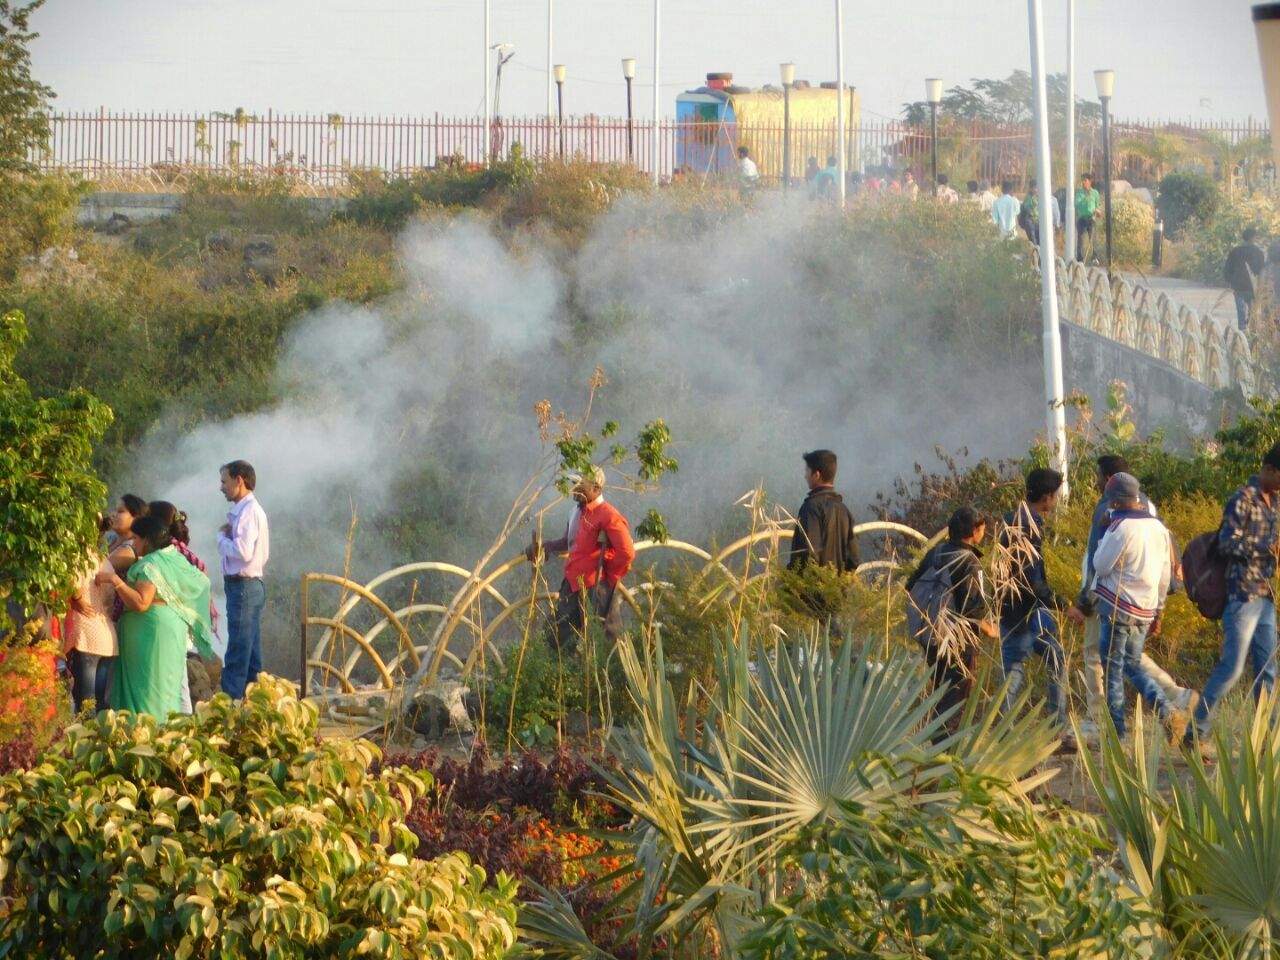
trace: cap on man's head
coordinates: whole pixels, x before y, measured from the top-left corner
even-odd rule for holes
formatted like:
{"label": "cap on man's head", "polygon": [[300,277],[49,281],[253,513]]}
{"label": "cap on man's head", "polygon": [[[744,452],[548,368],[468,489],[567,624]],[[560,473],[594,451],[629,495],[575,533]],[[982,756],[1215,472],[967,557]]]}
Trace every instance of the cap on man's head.
{"label": "cap on man's head", "polygon": [[1108,479],[1104,489],[1104,495],[1109,503],[1113,505],[1136,502],[1140,494],[1139,480],[1131,474],[1124,472],[1114,474]]}
{"label": "cap on man's head", "polygon": [[584,485],[593,485],[602,488],[605,486],[605,475],[603,470],[600,466],[593,465],[586,471],[579,475],[575,475],[571,479],[574,488]]}

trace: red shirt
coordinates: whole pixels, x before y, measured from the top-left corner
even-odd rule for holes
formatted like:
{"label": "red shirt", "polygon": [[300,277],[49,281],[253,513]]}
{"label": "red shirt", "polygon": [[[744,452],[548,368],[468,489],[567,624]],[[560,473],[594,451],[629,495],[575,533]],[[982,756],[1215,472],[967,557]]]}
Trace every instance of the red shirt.
{"label": "red shirt", "polygon": [[565,562],[564,575],[573,592],[596,585],[602,553],[604,580],[613,587],[627,574],[636,555],[627,520],[613,506],[602,499],[581,508],[575,541],[569,545],[569,553]]}

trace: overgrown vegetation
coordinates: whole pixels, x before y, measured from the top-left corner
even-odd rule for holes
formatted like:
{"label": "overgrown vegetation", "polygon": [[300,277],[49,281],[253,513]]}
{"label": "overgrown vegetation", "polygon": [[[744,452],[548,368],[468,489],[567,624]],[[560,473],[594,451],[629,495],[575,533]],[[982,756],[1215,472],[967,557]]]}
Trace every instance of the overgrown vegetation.
{"label": "overgrown vegetation", "polygon": [[430,786],[430,778],[401,768],[370,774],[379,752],[365,741],[317,741],[316,706],[298,700],[290,685],[264,675],[239,706],[222,693],[187,716],[160,725],[151,717],[109,712],[73,728],[36,768],[0,779],[0,871],[7,908],[0,920],[0,941],[8,955],[55,958],[204,957],[501,957],[515,942],[514,882],[500,873],[488,887],[484,872],[458,853],[427,861],[411,858],[418,842],[403,818]]}

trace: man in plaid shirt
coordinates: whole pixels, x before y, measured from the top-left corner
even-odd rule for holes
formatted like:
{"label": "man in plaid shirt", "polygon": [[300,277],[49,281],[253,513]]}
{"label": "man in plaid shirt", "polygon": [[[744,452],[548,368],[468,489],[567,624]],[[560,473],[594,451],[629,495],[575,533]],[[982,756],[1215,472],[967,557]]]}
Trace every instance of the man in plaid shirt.
{"label": "man in plaid shirt", "polygon": [[1227,571],[1227,602],[1223,615],[1223,649],[1195,710],[1194,727],[1187,735],[1208,736],[1210,709],[1236,685],[1244,670],[1246,656],[1253,662],[1255,699],[1273,687],[1276,677],[1276,617],[1273,582],[1276,574],[1277,528],[1277,495],[1280,491],[1280,443],[1275,444],[1265,456],[1260,474],[1228,499],[1218,537],[1218,548],[1229,560]]}

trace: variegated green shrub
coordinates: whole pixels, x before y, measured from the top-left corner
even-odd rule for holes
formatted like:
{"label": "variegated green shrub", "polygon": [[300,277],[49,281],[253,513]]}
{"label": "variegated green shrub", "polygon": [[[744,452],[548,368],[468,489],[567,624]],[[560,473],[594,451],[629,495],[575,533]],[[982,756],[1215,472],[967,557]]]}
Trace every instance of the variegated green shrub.
{"label": "variegated green shrub", "polygon": [[459,854],[424,862],[411,857],[417,841],[403,823],[405,813],[429,785],[429,777],[403,769],[369,773],[379,751],[365,741],[317,741],[317,708],[296,696],[290,684],[264,675],[240,705],[221,694],[189,716],[161,724],[149,717],[113,712],[72,728],[38,768],[0,779],[0,957],[85,958],[169,957],[266,958],[500,958],[515,938],[515,882],[501,873],[488,888],[484,871]]}

